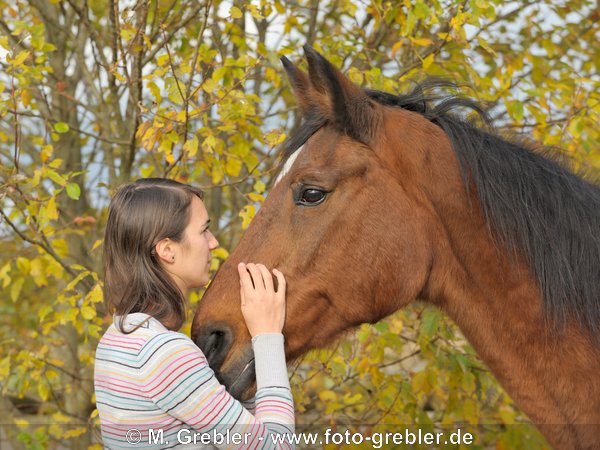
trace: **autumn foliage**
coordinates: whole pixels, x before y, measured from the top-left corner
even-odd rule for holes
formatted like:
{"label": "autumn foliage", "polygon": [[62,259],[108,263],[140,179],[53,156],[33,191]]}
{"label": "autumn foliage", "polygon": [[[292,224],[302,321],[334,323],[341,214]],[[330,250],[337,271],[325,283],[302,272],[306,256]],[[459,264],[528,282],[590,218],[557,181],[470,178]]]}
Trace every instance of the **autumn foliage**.
{"label": "autumn foliage", "polygon": [[[201,187],[221,245],[212,264],[215,271],[258,210],[277,168],[279,146],[301,120],[279,62],[281,54],[300,62],[302,44],[310,43],[360,85],[392,92],[407,90],[413,81],[432,76],[450,79],[488,108],[498,127],[507,134],[523,135],[564,154],[575,170],[597,176],[600,165],[600,94],[598,36],[600,29],[597,5],[592,0],[502,2],[498,0],[335,1],[307,0],[204,1],[0,0],[0,361],[0,442],[9,440],[12,448],[100,448],[92,380],[95,345],[111,318],[105,313],[102,295],[101,250],[107,203],[113,190],[125,181],[148,176],[169,177]],[[453,325],[439,311],[417,304],[375,325],[365,325],[330,348],[312,353],[290,367],[299,431],[326,426],[373,432],[414,426],[429,430],[464,428],[478,437],[474,448],[544,448],[544,440],[510,400]],[[191,310],[203,293],[193,293]]]}

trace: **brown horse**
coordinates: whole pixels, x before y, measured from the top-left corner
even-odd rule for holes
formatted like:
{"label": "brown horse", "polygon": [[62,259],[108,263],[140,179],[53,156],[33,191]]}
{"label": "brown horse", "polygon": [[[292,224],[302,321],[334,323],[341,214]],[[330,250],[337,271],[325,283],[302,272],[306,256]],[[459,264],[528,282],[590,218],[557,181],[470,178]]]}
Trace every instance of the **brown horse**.
{"label": "brown horse", "polygon": [[237,262],[258,261],[281,270],[288,280],[287,318],[284,330],[288,362],[315,347],[324,347],[342,332],[365,322],[374,323],[419,297],[448,313],[509,393],[556,449],[600,449],[600,189],[524,145],[501,138],[489,128],[479,127],[458,118],[452,110],[470,108],[483,114],[473,101],[440,95],[439,87],[398,96],[357,87],[320,55],[307,46],[308,76],[283,57],[283,62],[305,118],[298,132],[287,141],[281,171],[265,202],[236,249],[221,268],[201,303],[194,321],[192,335],[223,382],[236,397],[246,392],[254,377],[250,339],[240,311]]}

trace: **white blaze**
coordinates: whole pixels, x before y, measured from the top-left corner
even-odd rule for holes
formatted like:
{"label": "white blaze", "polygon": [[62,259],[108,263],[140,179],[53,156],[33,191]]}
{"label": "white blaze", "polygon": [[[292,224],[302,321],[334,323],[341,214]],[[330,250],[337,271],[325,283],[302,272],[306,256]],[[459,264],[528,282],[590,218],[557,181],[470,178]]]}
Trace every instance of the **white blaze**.
{"label": "white blaze", "polygon": [[290,156],[286,161],[283,168],[276,179],[274,184],[273,187],[287,175],[301,151],[303,150],[304,146],[305,145],[303,145]]}

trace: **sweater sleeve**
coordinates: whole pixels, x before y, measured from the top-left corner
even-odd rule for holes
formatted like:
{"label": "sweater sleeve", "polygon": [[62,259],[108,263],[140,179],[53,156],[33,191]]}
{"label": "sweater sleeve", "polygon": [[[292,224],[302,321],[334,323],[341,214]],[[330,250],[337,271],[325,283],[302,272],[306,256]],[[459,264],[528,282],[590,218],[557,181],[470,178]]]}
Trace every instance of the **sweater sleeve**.
{"label": "sweater sleeve", "polygon": [[244,437],[241,442],[216,442],[212,444],[219,448],[258,449],[290,449],[294,447],[286,437],[294,432],[294,408],[283,350],[283,336],[279,334],[260,335],[253,340],[257,378],[255,416],[244,408],[241,403],[231,396],[219,382],[201,350],[187,337],[180,333],[166,332],[153,336],[141,349],[139,355],[140,379],[146,394],[160,409],[201,433],[237,434]]}

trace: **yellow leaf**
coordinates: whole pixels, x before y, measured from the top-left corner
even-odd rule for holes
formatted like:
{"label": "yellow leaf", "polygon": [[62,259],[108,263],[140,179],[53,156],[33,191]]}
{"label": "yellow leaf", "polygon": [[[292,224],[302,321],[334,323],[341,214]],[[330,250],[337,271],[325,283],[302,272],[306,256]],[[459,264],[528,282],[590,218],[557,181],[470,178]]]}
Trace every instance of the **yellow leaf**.
{"label": "yellow leaf", "polygon": [[425,46],[432,45],[433,43],[430,39],[426,38],[420,38],[414,39],[416,38],[410,38],[413,43],[414,44],[418,46]]}
{"label": "yellow leaf", "polygon": [[254,185],[253,188],[255,192],[259,193],[259,194],[264,192],[266,188],[266,187],[265,183],[261,180],[257,180]]}
{"label": "yellow leaf", "polygon": [[337,400],[337,396],[338,397],[336,393],[330,390],[324,390],[319,392],[319,397],[321,401],[333,401]]}
{"label": "yellow leaf", "polygon": [[81,316],[86,320],[92,320],[95,316],[96,318],[96,310],[93,308],[89,306],[83,306],[81,309]]}
{"label": "yellow leaf", "polygon": [[150,81],[147,85],[147,86],[150,90],[157,104],[162,100],[161,92],[160,88],[152,81]]}
{"label": "yellow leaf", "polygon": [[263,203],[265,199],[263,195],[254,193],[249,193],[248,196],[249,199],[254,202]]}
{"label": "yellow leaf", "polygon": [[228,258],[229,254],[229,253],[226,249],[222,247],[218,247],[218,248],[212,251],[212,255],[217,258],[222,260],[226,260]]}
{"label": "yellow leaf", "polygon": [[[52,245],[55,251],[58,255],[62,257],[66,257],[69,252],[69,248],[67,243],[65,239],[55,239],[52,241]],[[63,276],[61,266],[57,263],[56,262],[54,269],[58,270]]]}
{"label": "yellow leaf", "polygon": [[41,149],[40,156],[41,162],[45,163],[49,160],[53,153],[53,146],[50,144],[46,145],[44,145]]}
{"label": "yellow leaf", "polygon": [[8,274],[10,271],[11,267],[11,263],[9,260],[0,270],[0,280],[2,280],[2,287],[5,288],[10,284],[11,279],[9,275]]}
{"label": "yellow leaf", "polygon": [[225,169],[227,174],[231,176],[237,177],[240,173],[242,166],[242,161],[239,159],[230,157],[227,160]]}
{"label": "yellow leaf", "polygon": [[216,140],[214,136],[212,135],[210,135],[206,137],[203,143],[203,147],[205,147],[208,149],[214,149],[216,145]]}
{"label": "yellow leaf", "polygon": [[286,135],[279,130],[275,129],[277,130],[273,130],[266,134],[265,138],[265,142],[270,146],[273,147],[282,143],[285,139]]}
{"label": "yellow leaf", "polygon": [[258,9],[256,5],[248,4],[247,3],[246,7],[250,12],[253,17],[258,20],[260,20],[264,19],[264,17],[260,11]]}
{"label": "yellow leaf", "polygon": [[57,439],[61,438],[63,432],[61,426],[57,424],[52,424],[48,429],[48,433],[52,436]]}
{"label": "yellow leaf", "polygon": [[19,278],[15,280],[14,280],[11,287],[10,293],[11,301],[16,302],[21,292],[25,279],[23,278]]}
{"label": "yellow leaf", "polygon": [[216,88],[217,87],[217,83],[211,78],[210,79],[206,79],[202,85],[202,89],[206,92],[208,93],[212,93]]}
{"label": "yellow leaf", "polygon": [[136,33],[135,32],[133,29],[126,27],[128,28],[122,27],[120,32],[121,36],[124,40],[128,41],[132,40]]}
{"label": "yellow leaf", "polygon": [[238,8],[234,6],[232,6],[229,11],[231,18],[236,19],[238,19],[242,17],[243,15],[242,11]]}
{"label": "yellow leaf", "polygon": [[85,427],[80,427],[78,428],[72,429],[67,431],[63,434],[63,438],[67,439],[69,438],[78,436],[88,431]]}
{"label": "yellow leaf", "polygon": [[246,229],[247,228],[254,217],[256,212],[256,208],[252,205],[246,205],[239,214],[239,215],[242,219],[242,229]]}
{"label": "yellow leaf", "polygon": [[60,167],[63,162],[63,160],[59,158],[58,158],[56,159],[55,159],[48,164],[49,167],[56,169]]}
{"label": "yellow leaf", "polygon": [[38,311],[38,315],[40,322],[44,321],[44,320],[49,313],[52,312],[53,308],[53,306],[51,305],[45,305]]}
{"label": "yellow leaf", "polygon": [[22,274],[24,275],[28,275],[30,271],[31,267],[31,261],[26,258],[22,257],[18,257],[17,260],[17,267]]}
{"label": "yellow leaf", "polygon": [[49,397],[49,387],[47,383],[41,380],[38,384],[38,394],[42,400],[43,401],[47,401]]}
{"label": "yellow leaf", "polygon": [[30,55],[30,51],[20,51],[15,57],[15,58],[9,60],[9,63],[13,66],[17,66],[23,63],[28,56]]}
{"label": "yellow leaf", "polygon": [[31,95],[29,91],[26,89],[24,89],[21,94],[21,101],[24,107],[28,107],[30,103],[31,99]]}
{"label": "yellow leaf", "polygon": [[22,418],[16,418],[15,417],[14,422],[18,427],[23,428],[27,427],[31,424],[28,421]]}
{"label": "yellow leaf", "polygon": [[10,356],[7,356],[0,360],[0,379],[6,379],[8,376],[10,372]]}
{"label": "yellow leaf", "polygon": [[392,57],[395,57],[397,52],[399,51],[403,44],[403,42],[402,40],[398,40],[393,46],[391,50],[391,53]]}
{"label": "yellow leaf", "polygon": [[91,251],[93,251],[101,245],[102,245],[103,241],[104,240],[98,239],[94,242],[94,243],[92,247]]}
{"label": "yellow leaf", "polygon": [[432,53],[423,60],[423,69],[426,69],[433,63],[434,59],[434,54]]}
{"label": "yellow leaf", "polygon": [[75,308],[70,308],[58,314],[59,320],[62,325],[66,324],[66,323],[70,322],[74,324],[76,323],[76,320],[79,310]]}
{"label": "yellow leaf", "polygon": [[212,167],[211,174],[213,184],[218,184],[223,180],[224,174],[222,165],[219,162]]}
{"label": "yellow leaf", "polygon": [[195,134],[194,137],[186,142],[183,147],[183,150],[187,153],[189,157],[194,157],[197,153],[199,146],[199,142],[198,138]]}

